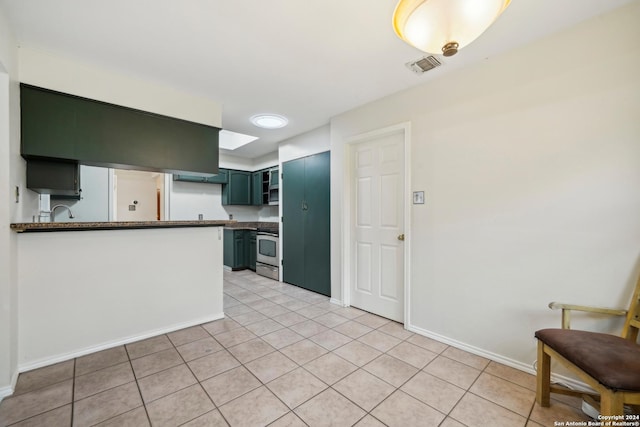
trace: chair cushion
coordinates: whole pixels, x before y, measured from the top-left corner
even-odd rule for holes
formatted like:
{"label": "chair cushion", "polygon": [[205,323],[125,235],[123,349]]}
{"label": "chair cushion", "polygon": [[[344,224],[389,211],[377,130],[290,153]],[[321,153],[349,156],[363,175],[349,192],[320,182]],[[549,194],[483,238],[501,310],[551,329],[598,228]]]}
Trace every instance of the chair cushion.
{"label": "chair cushion", "polygon": [[607,334],[576,330],[560,329],[544,329],[536,332],[534,336],[581,369],[607,388],[615,390],[640,391],[640,346],[635,343],[617,336]]}

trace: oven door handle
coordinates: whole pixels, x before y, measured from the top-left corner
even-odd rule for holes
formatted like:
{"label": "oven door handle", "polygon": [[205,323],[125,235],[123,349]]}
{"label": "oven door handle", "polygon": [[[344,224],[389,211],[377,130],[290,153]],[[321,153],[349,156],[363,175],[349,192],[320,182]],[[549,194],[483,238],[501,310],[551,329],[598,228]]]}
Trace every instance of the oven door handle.
{"label": "oven door handle", "polygon": [[257,232],[256,236],[265,236],[278,237],[278,234],[274,233],[266,232]]}

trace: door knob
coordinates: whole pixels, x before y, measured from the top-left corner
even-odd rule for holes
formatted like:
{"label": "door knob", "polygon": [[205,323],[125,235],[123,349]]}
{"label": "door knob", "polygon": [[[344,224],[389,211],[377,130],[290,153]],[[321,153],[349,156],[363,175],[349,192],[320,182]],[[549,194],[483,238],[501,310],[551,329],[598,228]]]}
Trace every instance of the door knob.
{"label": "door knob", "polygon": [[401,234],[397,236],[397,239],[401,241],[404,241],[405,239],[405,235],[403,234]]}

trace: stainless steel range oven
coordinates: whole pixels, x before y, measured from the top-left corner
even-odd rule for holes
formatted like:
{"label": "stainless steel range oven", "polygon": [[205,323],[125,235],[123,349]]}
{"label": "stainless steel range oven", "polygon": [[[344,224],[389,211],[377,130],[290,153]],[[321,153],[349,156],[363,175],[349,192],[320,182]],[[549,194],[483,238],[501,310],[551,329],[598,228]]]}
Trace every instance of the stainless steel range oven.
{"label": "stainless steel range oven", "polygon": [[277,233],[258,230],[257,235],[257,240],[256,244],[257,248],[256,267],[256,273],[279,281],[279,269],[278,265],[279,257],[279,237]]}

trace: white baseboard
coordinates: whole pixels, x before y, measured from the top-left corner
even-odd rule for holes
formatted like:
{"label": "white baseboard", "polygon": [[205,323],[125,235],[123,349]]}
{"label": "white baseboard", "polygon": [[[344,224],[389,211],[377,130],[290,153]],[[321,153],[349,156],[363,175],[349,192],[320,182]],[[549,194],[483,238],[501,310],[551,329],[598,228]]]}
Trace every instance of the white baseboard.
{"label": "white baseboard", "polygon": [[[536,371],[533,366],[486,350],[481,348],[470,345],[430,331],[421,328],[414,325],[408,325],[407,330],[443,343],[479,356],[530,374],[536,375]],[[588,385],[580,381],[565,376],[552,373],[551,379],[553,383],[561,383],[572,389],[587,391],[593,390]]]}
{"label": "white baseboard", "polygon": [[7,397],[13,394],[14,390],[14,387],[10,386],[8,386],[0,388],[0,402],[6,397]]}
{"label": "white baseboard", "polygon": [[342,307],[344,307],[344,305],[342,301],[334,298],[331,298],[330,301],[330,303],[338,305]]}
{"label": "white baseboard", "polygon": [[[106,342],[93,346],[75,350],[70,352],[49,357],[24,364],[18,366],[18,372],[20,373],[61,362],[111,348],[160,335],[224,318],[223,312],[211,316],[173,325],[163,328],[150,331],[120,339]],[[3,389],[0,389],[1,394]]]}
{"label": "white baseboard", "polygon": [[0,403],[3,399],[3,398],[7,397],[13,394],[15,390],[19,373],[19,372],[16,371],[12,376],[10,385],[0,388]]}

